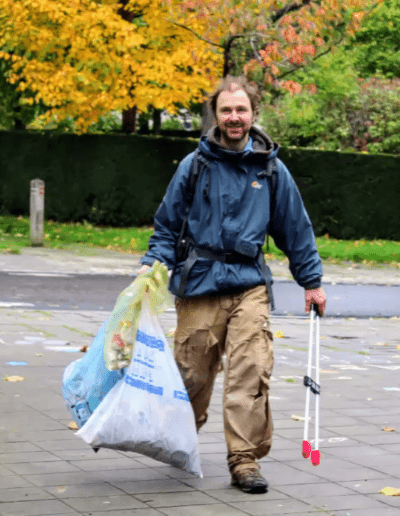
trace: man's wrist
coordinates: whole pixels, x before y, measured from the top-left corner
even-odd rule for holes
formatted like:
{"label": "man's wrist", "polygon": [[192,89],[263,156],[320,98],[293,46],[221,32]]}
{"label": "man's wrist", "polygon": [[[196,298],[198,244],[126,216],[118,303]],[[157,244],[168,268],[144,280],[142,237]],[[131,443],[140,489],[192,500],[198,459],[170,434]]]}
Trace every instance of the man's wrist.
{"label": "man's wrist", "polygon": [[316,289],[321,288],[321,278],[319,278],[311,282],[304,286],[304,289],[307,290],[312,290]]}

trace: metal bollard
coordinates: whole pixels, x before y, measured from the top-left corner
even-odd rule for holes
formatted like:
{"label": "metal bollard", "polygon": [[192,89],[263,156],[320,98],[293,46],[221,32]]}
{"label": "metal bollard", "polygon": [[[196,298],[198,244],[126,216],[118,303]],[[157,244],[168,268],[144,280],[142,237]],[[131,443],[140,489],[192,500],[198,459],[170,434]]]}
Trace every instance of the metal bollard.
{"label": "metal bollard", "polygon": [[30,230],[32,246],[43,246],[44,232],[44,205],[45,183],[39,179],[35,179],[30,182]]}

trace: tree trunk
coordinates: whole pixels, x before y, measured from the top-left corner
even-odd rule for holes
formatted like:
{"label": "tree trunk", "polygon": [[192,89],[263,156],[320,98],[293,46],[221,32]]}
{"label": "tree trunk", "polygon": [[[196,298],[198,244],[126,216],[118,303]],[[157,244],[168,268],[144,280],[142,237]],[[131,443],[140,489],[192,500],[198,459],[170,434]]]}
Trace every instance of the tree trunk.
{"label": "tree trunk", "polygon": [[158,109],[154,109],[153,116],[153,128],[152,130],[153,134],[158,134],[160,133],[161,125],[161,113],[162,111]]}
{"label": "tree trunk", "polygon": [[202,132],[201,134],[202,136],[206,135],[209,130],[215,123],[214,115],[211,108],[210,107],[208,101],[204,101],[206,102],[203,102],[202,125]]}
{"label": "tree trunk", "polygon": [[122,127],[122,131],[127,134],[136,132],[136,124],[137,108],[135,105],[134,107],[124,111],[123,112]]}

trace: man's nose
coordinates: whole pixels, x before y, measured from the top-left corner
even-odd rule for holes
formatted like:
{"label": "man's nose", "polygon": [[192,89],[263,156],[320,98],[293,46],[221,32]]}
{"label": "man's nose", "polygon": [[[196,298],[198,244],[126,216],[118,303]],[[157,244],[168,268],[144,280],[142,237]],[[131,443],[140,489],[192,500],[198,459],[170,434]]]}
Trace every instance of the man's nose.
{"label": "man's nose", "polygon": [[237,121],[239,119],[238,114],[236,110],[232,110],[231,113],[230,117],[231,121]]}

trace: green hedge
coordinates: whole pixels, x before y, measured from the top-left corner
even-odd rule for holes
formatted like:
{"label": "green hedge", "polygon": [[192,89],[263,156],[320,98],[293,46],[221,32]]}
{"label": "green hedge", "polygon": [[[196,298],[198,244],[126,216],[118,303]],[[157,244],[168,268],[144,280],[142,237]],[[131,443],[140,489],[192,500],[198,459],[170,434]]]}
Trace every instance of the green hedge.
{"label": "green hedge", "polygon": [[[0,213],[29,215],[29,181],[36,178],[45,180],[45,218],[63,221],[80,221],[84,219],[96,224],[122,226],[151,224],[156,210],[179,161],[196,147],[197,141],[188,139],[129,135],[77,135],[52,133],[0,132]],[[400,240],[400,210],[399,206],[400,180],[400,157],[341,153],[303,149],[281,149],[279,155],[286,164],[296,180],[311,218],[317,235],[328,233],[335,238],[379,238]]]}

